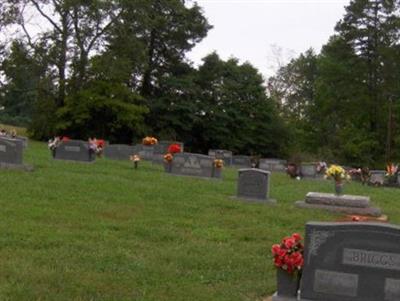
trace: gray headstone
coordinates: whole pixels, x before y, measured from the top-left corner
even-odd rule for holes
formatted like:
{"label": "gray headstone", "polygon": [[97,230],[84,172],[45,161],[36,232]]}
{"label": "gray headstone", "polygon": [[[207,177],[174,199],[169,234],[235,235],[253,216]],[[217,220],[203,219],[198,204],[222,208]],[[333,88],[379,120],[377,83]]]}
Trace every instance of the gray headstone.
{"label": "gray headstone", "polygon": [[241,169],[237,172],[239,173],[238,179],[237,190],[237,198],[255,201],[261,201],[265,202],[269,201],[270,174],[270,172],[259,169]]}
{"label": "gray headstone", "polygon": [[352,223],[308,223],[306,227],[304,265],[301,281],[301,300],[330,301],[400,301],[400,227],[392,225],[373,223]]}
{"label": "gray headstone", "polygon": [[153,159],[154,151],[154,145],[147,146],[147,145],[140,144],[136,144],[134,147],[141,159],[150,161]]}
{"label": "gray headstone", "polygon": [[383,185],[385,182],[385,177],[386,171],[382,170],[371,170],[370,173],[371,177],[370,175],[369,183],[372,185]]}
{"label": "gray headstone", "polygon": [[23,141],[19,139],[14,139],[10,138],[0,137],[0,163],[10,164],[21,165],[23,164]]}
{"label": "gray headstone", "polygon": [[231,166],[232,164],[232,159],[233,155],[232,151],[216,149],[215,150],[211,149],[208,153],[209,156],[214,157],[217,159],[220,159],[224,161],[224,165],[227,166]]}
{"label": "gray headstone", "polygon": [[300,171],[302,176],[308,178],[316,178],[318,174],[317,169],[317,167],[315,163],[302,163],[300,167]]}
{"label": "gray headstone", "polygon": [[259,168],[265,170],[273,172],[283,172],[286,170],[287,162],[286,160],[278,159],[274,159],[266,158],[268,159],[263,158],[265,159],[260,159],[259,166]]}
{"label": "gray headstone", "polygon": [[171,174],[180,175],[184,175],[200,177],[215,178],[221,178],[221,170],[214,167],[214,162],[215,158],[208,156],[199,154],[189,153],[179,153],[174,155],[171,168]]}
{"label": "gray headstone", "polygon": [[95,153],[89,149],[89,143],[79,140],[68,140],[70,141],[62,142],[55,150],[54,158],[61,160],[67,160],[85,162],[93,162],[96,157]]}
{"label": "gray headstone", "polygon": [[251,168],[251,157],[249,156],[240,155],[236,155],[232,157],[232,165],[237,166],[235,167],[246,168]]}
{"label": "gray headstone", "polygon": [[112,145],[107,145],[104,150],[104,156],[109,159],[116,160],[129,160],[130,156],[134,154],[135,153],[135,149],[134,147],[130,145],[118,144],[110,144]]}

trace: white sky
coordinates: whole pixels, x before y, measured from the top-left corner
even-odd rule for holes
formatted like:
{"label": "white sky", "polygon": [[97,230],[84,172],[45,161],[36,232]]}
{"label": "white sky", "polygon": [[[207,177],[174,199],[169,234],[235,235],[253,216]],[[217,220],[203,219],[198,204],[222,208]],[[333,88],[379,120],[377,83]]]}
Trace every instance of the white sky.
{"label": "white sky", "polygon": [[287,61],[289,57],[293,57],[305,51],[311,47],[318,52],[334,32],[334,26],[343,16],[345,12],[344,7],[349,4],[351,0],[195,0],[203,8],[204,14],[213,28],[208,33],[207,37],[187,55],[196,65],[201,64],[201,59],[214,50],[225,60],[232,56],[238,58],[241,62],[248,61],[256,67],[266,77],[272,75],[277,67],[276,55],[281,48],[280,61]]}

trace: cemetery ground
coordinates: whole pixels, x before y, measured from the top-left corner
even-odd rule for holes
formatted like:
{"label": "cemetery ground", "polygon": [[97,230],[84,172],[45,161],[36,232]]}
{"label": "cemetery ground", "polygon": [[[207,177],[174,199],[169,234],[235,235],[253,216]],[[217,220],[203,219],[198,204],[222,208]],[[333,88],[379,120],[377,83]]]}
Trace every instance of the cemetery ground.
{"label": "cemetery ground", "polygon": [[[131,162],[112,161],[102,158],[93,163],[81,163],[53,160],[45,143],[30,141],[23,160],[36,168],[34,172],[1,170],[0,253],[0,300],[219,300],[262,300],[273,293],[276,287],[276,278],[270,248],[285,236],[297,232],[304,234],[304,224],[309,221],[337,221],[341,216],[324,212],[296,208],[293,202],[303,199],[308,191],[333,192],[332,181],[303,180],[292,180],[282,173],[272,173],[270,196],[278,201],[275,206],[242,202],[231,199],[236,193],[237,169],[224,168],[222,181],[173,176],[163,172],[162,166],[141,161],[138,170],[134,170]],[[345,193],[371,196],[372,203],[381,208],[393,224],[400,224],[400,189],[366,187],[356,182],[345,185]]]}

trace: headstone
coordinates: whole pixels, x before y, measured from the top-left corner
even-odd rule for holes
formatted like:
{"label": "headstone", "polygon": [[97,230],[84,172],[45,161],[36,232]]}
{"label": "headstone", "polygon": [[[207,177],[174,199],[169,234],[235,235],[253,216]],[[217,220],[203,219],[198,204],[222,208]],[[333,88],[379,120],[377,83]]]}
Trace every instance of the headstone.
{"label": "headstone", "polygon": [[221,168],[215,168],[214,163],[215,158],[208,156],[199,154],[189,153],[179,153],[174,155],[171,167],[171,174],[211,178],[221,178]]}
{"label": "headstone", "polygon": [[376,185],[380,186],[384,184],[385,183],[385,179],[386,171],[382,170],[371,170],[370,173],[369,184],[372,185]]}
{"label": "headstone", "polygon": [[400,300],[400,227],[381,223],[360,223],[356,222],[340,223],[325,223],[311,222],[306,224],[304,263],[301,281],[299,298],[291,298],[274,296],[272,301],[293,301],[298,300],[311,301],[396,301]]}
{"label": "headstone", "polygon": [[251,201],[255,201],[269,203],[273,203],[276,201],[269,199],[270,176],[270,172],[259,169],[241,169],[237,172],[239,173],[238,179],[237,190],[237,198]]}
{"label": "headstone", "polygon": [[112,145],[107,145],[104,150],[104,156],[109,159],[116,160],[129,160],[131,155],[135,154],[135,149],[134,147],[130,145],[120,144],[110,144]]}
{"label": "headstone", "polygon": [[317,178],[318,176],[317,165],[314,163],[302,163],[300,167],[300,172],[302,177],[309,178]]}
{"label": "headstone", "polygon": [[11,164],[22,165],[23,163],[23,144],[22,140],[18,139],[6,138],[1,137],[0,140],[0,163]]}
{"label": "headstone", "polygon": [[164,160],[164,156],[168,151],[169,146],[173,144],[178,144],[180,147],[182,153],[184,150],[184,143],[180,142],[170,141],[159,141],[157,145],[154,146],[152,161],[154,163],[162,164]]}
{"label": "headstone", "polygon": [[287,162],[286,160],[278,159],[274,159],[268,158],[266,159],[260,159],[259,166],[259,168],[265,170],[273,172],[286,172]]}
{"label": "headstone", "polygon": [[150,161],[153,159],[154,151],[154,145],[150,145],[136,144],[134,147],[137,154],[141,159]]}
{"label": "headstone", "polygon": [[376,217],[381,216],[381,210],[378,208],[370,206],[370,198],[365,196],[351,195],[338,195],[327,193],[309,192],[306,196],[305,201],[300,201],[296,202],[296,206],[301,208],[314,209],[321,209],[330,211],[335,212],[348,214],[363,215],[374,216]]}
{"label": "headstone", "polygon": [[0,169],[13,169],[29,171],[33,171],[33,167],[29,165],[23,164],[23,153],[24,145],[22,139],[16,139],[5,137],[0,137]]}
{"label": "headstone", "polygon": [[95,160],[96,156],[95,152],[91,151],[89,148],[89,143],[79,140],[69,140],[65,142],[61,142],[59,146],[55,150],[54,155],[54,159],[63,160],[67,160],[83,162],[92,162]]}
{"label": "headstone", "polygon": [[236,167],[245,168],[250,168],[252,167],[251,162],[251,158],[250,156],[238,155],[234,155],[232,158],[232,165]]}
{"label": "headstone", "polygon": [[216,149],[215,150],[211,149],[210,151],[209,149],[208,155],[215,158],[216,159],[220,159],[224,161],[224,165],[227,166],[231,166],[232,164],[232,159],[233,155],[232,151]]}

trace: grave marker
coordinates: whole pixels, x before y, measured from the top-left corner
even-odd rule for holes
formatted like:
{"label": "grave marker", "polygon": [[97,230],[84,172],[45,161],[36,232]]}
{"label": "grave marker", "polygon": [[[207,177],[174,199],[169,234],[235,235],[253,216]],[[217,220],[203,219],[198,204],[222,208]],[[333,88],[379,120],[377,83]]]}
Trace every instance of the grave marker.
{"label": "grave marker", "polygon": [[237,190],[237,198],[251,201],[255,201],[269,203],[273,203],[276,201],[269,199],[270,176],[270,172],[259,169],[241,169],[237,172],[239,173],[238,179]]}
{"label": "grave marker", "polygon": [[92,162],[95,160],[96,156],[95,152],[89,149],[89,143],[81,140],[69,140],[61,143],[55,150],[54,155],[54,159],[61,160],[66,160],[84,162]]}
{"label": "grave marker", "polygon": [[221,169],[214,166],[214,162],[215,158],[208,156],[199,154],[189,153],[179,153],[175,154],[173,160],[171,164],[171,174],[211,178],[221,178]]}

